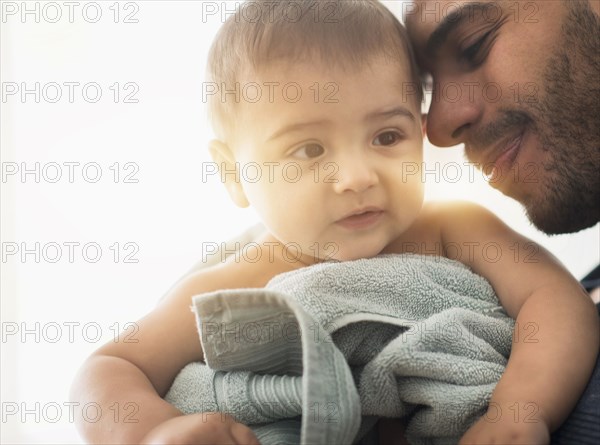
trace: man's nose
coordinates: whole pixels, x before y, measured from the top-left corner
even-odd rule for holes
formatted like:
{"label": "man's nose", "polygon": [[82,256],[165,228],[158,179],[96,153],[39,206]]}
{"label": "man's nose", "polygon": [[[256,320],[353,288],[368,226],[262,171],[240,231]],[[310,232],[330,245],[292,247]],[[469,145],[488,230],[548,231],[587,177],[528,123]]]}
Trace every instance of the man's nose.
{"label": "man's nose", "polygon": [[434,145],[441,147],[449,147],[465,142],[471,129],[481,119],[483,112],[483,104],[481,92],[477,87],[477,82],[471,81],[455,80],[434,83],[431,103],[427,118],[427,135],[430,142]]}
{"label": "man's nose", "polygon": [[341,159],[339,159],[334,164],[336,171],[333,181],[333,187],[336,193],[343,193],[348,191],[356,193],[361,193],[378,184],[378,176],[376,170],[368,158],[368,156],[354,152],[354,155],[349,153]]}

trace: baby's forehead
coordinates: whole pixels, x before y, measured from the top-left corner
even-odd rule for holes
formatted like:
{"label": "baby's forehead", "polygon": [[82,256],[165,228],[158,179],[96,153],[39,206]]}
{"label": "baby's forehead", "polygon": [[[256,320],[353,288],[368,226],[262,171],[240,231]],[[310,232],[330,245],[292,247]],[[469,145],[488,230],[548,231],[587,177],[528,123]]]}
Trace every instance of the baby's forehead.
{"label": "baby's forehead", "polygon": [[372,55],[358,60],[346,60],[342,59],[334,61],[323,59],[317,55],[293,59],[289,58],[275,60],[257,67],[247,67],[240,72],[240,79],[247,80],[258,80],[268,84],[269,81],[303,79],[307,81],[327,79],[342,79],[355,76],[359,73],[371,73],[375,75],[383,69],[396,71],[398,80],[410,80],[412,67],[410,58],[406,56],[394,57],[381,53]]}
{"label": "baby's forehead", "polygon": [[237,103],[247,116],[251,118],[253,113],[280,113],[293,112],[299,109],[306,114],[316,112],[320,114],[325,110],[334,113],[349,111],[333,106],[339,104],[353,106],[355,111],[357,103],[373,106],[383,106],[387,103],[414,103],[421,84],[413,84],[409,69],[405,63],[375,58],[370,62],[354,68],[328,65],[309,60],[297,61],[282,61],[259,70],[253,70],[244,76],[244,80],[235,87],[236,95],[228,94],[222,98]]}
{"label": "baby's forehead", "polygon": [[[253,98],[264,97],[264,93],[271,94],[275,88],[285,86],[292,97],[301,70],[305,90],[311,86],[306,83],[342,83],[357,71],[371,70],[376,74],[379,67],[375,59],[379,56],[388,63],[393,62],[397,73],[387,81],[387,85],[410,84],[417,93],[414,97],[420,104],[422,96],[418,71],[405,29],[393,14],[379,1],[356,1],[336,0],[317,2],[321,5],[328,4],[336,13],[333,21],[314,20],[311,14],[315,2],[308,0],[282,0],[275,9],[281,13],[292,3],[306,11],[297,20],[291,21],[275,12],[267,21],[255,21],[243,20],[243,13],[228,19],[221,29],[211,48],[208,64],[208,80],[217,85],[213,90],[224,85],[227,90],[242,88],[241,94],[252,99],[244,103],[252,103]],[[213,123],[220,134],[227,127],[234,126],[240,102],[225,100],[216,94],[207,98]],[[260,0],[257,4],[266,5],[271,0]]]}
{"label": "baby's forehead", "polygon": [[392,60],[380,55],[361,61],[360,65],[342,64],[328,64],[316,58],[305,58],[298,60],[279,60],[258,68],[246,69],[242,79],[235,86],[229,85],[222,98],[244,115],[240,120],[254,120],[257,114],[267,115],[286,113],[295,114],[300,108],[303,113],[315,112],[320,114],[325,110],[332,112],[342,111],[333,104],[352,105],[358,102],[382,105],[388,102],[401,103],[412,109],[415,105],[416,112],[420,112],[420,83],[415,83],[412,77],[408,58],[402,61]]}

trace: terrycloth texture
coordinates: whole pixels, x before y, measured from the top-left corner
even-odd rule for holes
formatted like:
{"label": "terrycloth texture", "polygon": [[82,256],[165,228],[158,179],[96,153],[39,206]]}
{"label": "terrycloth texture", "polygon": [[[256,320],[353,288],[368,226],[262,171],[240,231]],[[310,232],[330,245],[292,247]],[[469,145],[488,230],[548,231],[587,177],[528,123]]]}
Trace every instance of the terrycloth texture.
{"label": "terrycloth texture", "polygon": [[359,442],[372,428],[379,417],[406,417],[407,437],[412,444],[454,444],[477,418],[484,414],[491,394],[505,367],[511,344],[513,322],[502,309],[489,283],[458,262],[439,257],[411,255],[383,255],[375,258],[346,262],[327,262],[280,275],[272,279],[265,289],[226,290],[195,296],[194,303],[206,364],[189,364],[177,377],[166,399],[185,413],[216,411],[227,412],[239,421],[252,427],[262,444],[346,444]]}

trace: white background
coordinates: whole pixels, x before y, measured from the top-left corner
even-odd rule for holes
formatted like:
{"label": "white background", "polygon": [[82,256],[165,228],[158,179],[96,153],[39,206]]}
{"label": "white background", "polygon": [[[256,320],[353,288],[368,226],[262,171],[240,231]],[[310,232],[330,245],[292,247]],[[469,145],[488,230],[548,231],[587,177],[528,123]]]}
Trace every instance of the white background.
{"label": "white background", "polygon": [[[216,177],[202,181],[202,163],[209,161],[206,146],[210,137],[202,102],[202,86],[207,49],[218,26],[238,2],[163,1],[76,3],[71,21],[66,2],[2,2],[1,41],[1,78],[4,94],[16,83],[20,91],[14,95],[3,94],[1,106],[2,208],[2,249],[20,248],[18,254],[2,257],[2,432],[1,443],[81,443],[69,418],[68,389],[78,366],[97,347],[113,338],[116,332],[145,314],[179,277],[202,256],[202,242],[220,242],[243,231],[257,220],[252,210],[241,210],[232,205]],[[579,278],[599,262],[599,226],[574,235],[547,237],[530,227],[519,205],[487,186],[479,172],[471,183],[466,166],[457,183],[443,180],[456,177],[456,170],[442,170],[442,165],[451,162],[464,165],[461,148],[438,150],[426,144],[426,160],[439,169],[427,177],[427,199],[468,199],[492,209],[510,225],[551,250]],[[39,183],[33,175],[9,175],[7,170],[15,166],[31,168],[40,163]],[[96,82],[103,96],[94,104],[95,89],[89,89],[85,98],[81,86]],[[21,98],[21,86],[32,89],[40,82],[39,104],[33,93]],[[95,249],[81,252],[85,243],[97,243],[103,251],[94,264]],[[103,175],[95,184],[93,163],[83,175],[83,165],[97,162]],[[31,253],[21,258],[21,248],[33,249],[40,242],[40,261]],[[137,84],[136,103],[125,103],[124,96],[134,90],[127,83]],[[62,98],[52,104],[57,91],[48,85],[53,81],[62,86]],[[62,247],[62,258],[53,264],[50,260],[56,256],[53,242]],[[72,183],[65,162],[77,162]],[[53,162],[61,165],[62,179],[52,184],[56,173]],[[67,82],[78,82],[70,104]],[[77,243],[71,263],[66,243]],[[39,11],[37,24],[35,14],[22,15],[23,7]],[[387,3],[396,12],[400,12],[400,2]],[[115,103],[115,82],[119,82],[119,97]],[[207,7],[219,12],[207,17]],[[98,9],[103,15],[93,24]],[[63,15],[54,24],[58,10]],[[115,168],[121,173],[115,183]]]}

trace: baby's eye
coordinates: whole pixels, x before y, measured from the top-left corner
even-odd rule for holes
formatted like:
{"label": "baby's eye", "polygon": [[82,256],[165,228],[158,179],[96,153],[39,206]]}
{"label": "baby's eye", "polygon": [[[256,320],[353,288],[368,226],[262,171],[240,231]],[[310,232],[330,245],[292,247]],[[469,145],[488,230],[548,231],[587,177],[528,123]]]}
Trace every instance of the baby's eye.
{"label": "baby's eye", "polygon": [[324,148],[320,144],[314,143],[309,143],[297,149],[294,153],[294,155],[300,158],[304,159],[308,159],[315,158],[321,156],[324,152]]}
{"label": "baby's eye", "polygon": [[373,141],[373,145],[380,146],[390,146],[395,144],[401,139],[401,135],[397,132],[391,131],[387,131],[378,135]]}

